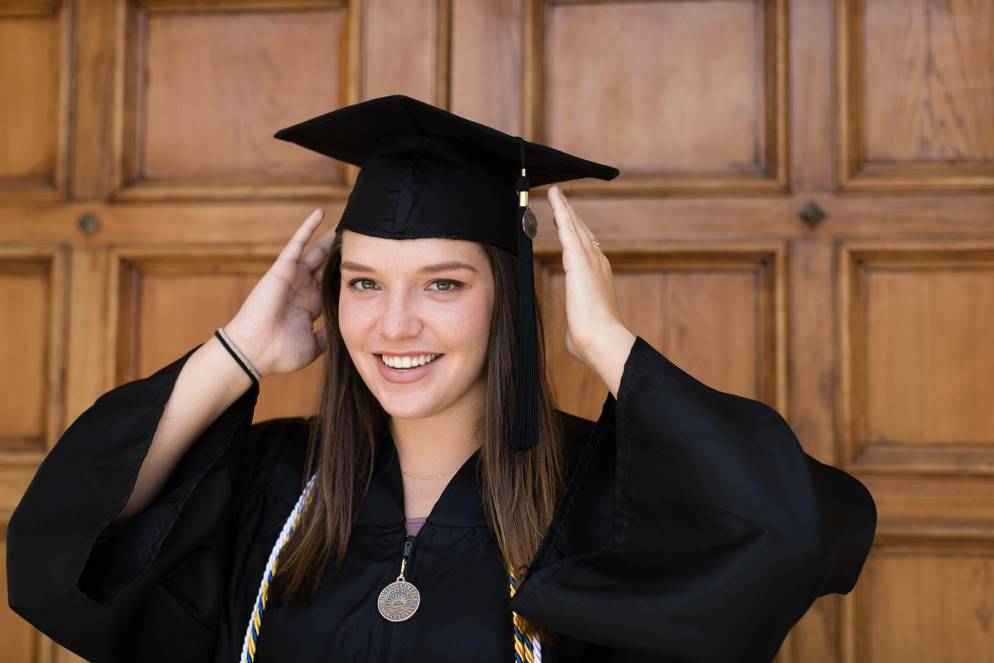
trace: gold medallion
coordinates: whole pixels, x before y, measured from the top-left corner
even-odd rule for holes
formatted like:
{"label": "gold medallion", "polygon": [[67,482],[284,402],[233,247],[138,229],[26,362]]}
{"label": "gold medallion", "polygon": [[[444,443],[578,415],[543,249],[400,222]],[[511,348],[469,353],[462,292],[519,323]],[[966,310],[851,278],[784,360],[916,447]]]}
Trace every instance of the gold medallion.
{"label": "gold medallion", "polygon": [[522,228],[526,236],[530,239],[534,239],[537,234],[538,221],[531,209],[528,206],[525,210],[522,220]]}
{"label": "gold medallion", "polygon": [[412,583],[403,580],[401,575],[397,581],[391,583],[384,588],[379,595],[377,606],[380,613],[384,618],[392,622],[399,622],[407,620],[415,613],[420,603],[420,593]]}

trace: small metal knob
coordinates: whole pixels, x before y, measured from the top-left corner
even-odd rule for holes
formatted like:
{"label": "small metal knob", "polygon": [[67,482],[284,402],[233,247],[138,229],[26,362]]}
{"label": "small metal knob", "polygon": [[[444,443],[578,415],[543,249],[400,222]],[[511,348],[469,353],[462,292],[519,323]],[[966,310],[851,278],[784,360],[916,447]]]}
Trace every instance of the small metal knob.
{"label": "small metal knob", "polygon": [[827,215],[814,201],[808,200],[798,213],[799,218],[806,223],[809,227],[814,228],[822,222]]}
{"label": "small metal knob", "polygon": [[78,226],[85,236],[92,236],[100,231],[101,225],[99,218],[94,213],[84,213],[78,220]]}

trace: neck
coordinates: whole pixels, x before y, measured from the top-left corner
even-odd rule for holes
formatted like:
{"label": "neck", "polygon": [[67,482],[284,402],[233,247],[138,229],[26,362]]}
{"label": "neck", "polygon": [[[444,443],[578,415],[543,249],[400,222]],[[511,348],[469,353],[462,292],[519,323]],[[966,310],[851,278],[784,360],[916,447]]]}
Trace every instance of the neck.
{"label": "neck", "polygon": [[443,411],[429,417],[414,419],[403,419],[391,417],[390,428],[402,471],[420,475],[446,474],[439,481],[446,482],[481,445],[477,432],[485,403],[485,382],[479,380],[459,401]]}

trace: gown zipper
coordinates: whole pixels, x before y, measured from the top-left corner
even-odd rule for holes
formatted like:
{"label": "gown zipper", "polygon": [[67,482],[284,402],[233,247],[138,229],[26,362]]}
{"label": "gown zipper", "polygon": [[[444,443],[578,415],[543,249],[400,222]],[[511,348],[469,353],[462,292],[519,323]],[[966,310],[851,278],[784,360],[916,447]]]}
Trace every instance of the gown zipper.
{"label": "gown zipper", "polygon": [[404,543],[402,561],[402,567],[405,571],[405,573],[410,571],[410,558],[415,537],[414,535],[407,535]]}

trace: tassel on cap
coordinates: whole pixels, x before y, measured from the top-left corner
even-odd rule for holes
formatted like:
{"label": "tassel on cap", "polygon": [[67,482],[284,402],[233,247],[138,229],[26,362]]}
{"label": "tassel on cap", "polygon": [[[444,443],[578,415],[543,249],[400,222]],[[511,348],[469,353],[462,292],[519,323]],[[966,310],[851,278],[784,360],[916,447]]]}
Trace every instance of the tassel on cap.
{"label": "tassel on cap", "polygon": [[516,393],[512,431],[512,450],[519,451],[535,448],[538,442],[538,396],[539,368],[537,364],[537,331],[532,238],[525,231],[524,225],[526,213],[532,217],[529,222],[534,224],[534,217],[528,208],[527,195],[530,187],[526,172],[524,141],[519,138],[521,167],[521,173],[517,180],[518,204],[516,208],[517,253],[518,267],[518,311],[514,367]]}

